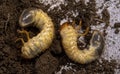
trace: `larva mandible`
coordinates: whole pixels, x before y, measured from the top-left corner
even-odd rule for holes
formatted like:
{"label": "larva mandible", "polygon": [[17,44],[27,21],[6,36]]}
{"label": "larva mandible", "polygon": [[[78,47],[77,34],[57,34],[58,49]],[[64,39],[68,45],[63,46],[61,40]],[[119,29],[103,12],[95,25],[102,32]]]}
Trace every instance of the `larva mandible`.
{"label": "larva mandible", "polygon": [[99,57],[102,53],[104,48],[104,39],[100,32],[96,30],[93,31],[93,33],[92,37],[90,41],[90,44],[89,49],[80,50],[77,45],[77,39],[79,35],[79,34],[73,26],[72,26],[67,22],[63,24],[60,28],[60,34],[62,38],[62,44],[65,51],[65,52],[69,58],[76,62],[81,64],[85,64],[93,61]]}
{"label": "larva mandible", "polygon": [[44,12],[40,9],[25,9],[22,13],[19,20],[19,23],[21,27],[25,27],[30,25],[30,24],[34,23],[34,27],[35,26],[39,29],[41,29],[40,33],[36,36],[30,39],[26,42],[25,41],[24,45],[21,50],[22,54],[23,57],[26,58],[30,59],[36,56],[47,49],[48,49],[52,42],[54,37],[54,25],[51,18]]}

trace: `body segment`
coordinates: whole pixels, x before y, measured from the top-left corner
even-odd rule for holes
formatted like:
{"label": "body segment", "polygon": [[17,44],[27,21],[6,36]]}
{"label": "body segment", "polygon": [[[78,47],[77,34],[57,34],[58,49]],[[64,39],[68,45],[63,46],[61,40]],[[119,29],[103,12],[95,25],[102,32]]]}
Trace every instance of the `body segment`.
{"label": "body segment", "polygon": [[27,9],[26,10],[25,9],[20,17],[20,18],[19,22],[21,27],[25,27],[31,25],[35,26],[39,29],[41,29],[40,33],[36,36],[30,39],[25,43],[24,44],[24,45],[21,50],[22,54],[23,57],[26,58],[32,58],[36,56],[47,49],[48,49],[52,42],[54,37],[54,26],[52,21],[50,17],[44,12],[40,9]]}
{"label": "body segment", "polygon": [[104,41],[103,37],[100,33],[99,31],[95,30],[93,33],[92,37],[90,41],[90,45],[88,49],[87,48],[82,50],[79,49],[77,43],[78,38],[79,34],[78,35],[77,29],[76,31],[74,27],[67,23],[65,23],[61,26],[60,30],[60,34],[62,38],[62,44],[65,51],[68,57],[74,61],[78,63],[83,64],[91,62],[98,58],[101,54],[103,50],[104,46]]}

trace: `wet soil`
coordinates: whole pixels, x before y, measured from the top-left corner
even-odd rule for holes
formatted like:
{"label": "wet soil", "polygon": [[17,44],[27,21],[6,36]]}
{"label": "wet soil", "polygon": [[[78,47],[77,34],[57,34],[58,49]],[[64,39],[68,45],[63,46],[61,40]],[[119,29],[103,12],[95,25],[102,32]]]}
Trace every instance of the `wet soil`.
{"label": "wet soil", "polygon": [[[71,18],[76,21],[76,24],[78,24],[81,19],[83,23],[82,29],[85,30],[86,27],[91,25],[96,24],[97,26],[95,19],[97,17],[96,13],[95,4],[94,0],[90,0],[87,7],[83,1],[77,2],[79,3],[74,2],[74,0],[67,0],[65,1],[69,4],[65,6],[66,5],[61,4],[61,9],[63,10],[57,10],[57,8],[55,8],[51,11],[47,12],[49,5],[45,6],[37,1],[38,0],[0,0],[0,74],[43,74],[53,74],[60,70],[60,66],[62,65],[66,65],[68,63],[74,63],[75,65],[71,67],[77,70],[76,71],[75,73],[73,70],[65,70],[61,73],[64,74],[70,74],[74,73],[77,74],[81,73],[85,74],[88,73],[92,74],[101,73],[106,73],[113,74],[114,72],[114,70],[118,64],[114,60],[112,61],[108,61],[102,58],[101,59],[102,62],[101,62],[97,60],[89,64],[83,65],[76,63],[70,60],[66,55],[63,50],[63,48],[60,41],[62,41],[61,40],[58,29],[59,29],[59,25],[60,21],[66,17],[65,15],[66,13],[71,11],[72,10],[77,10],[79,13],[80,14],[76,17],[73,16],[72,13],[67,14],[68,17]],[[25,37],[25,35],[18,34],[17,30],[20,30],[21,28],[18,23],[19,17],[23,10],[27,8],[39,8],[46,12],[52,18],[55,25],[56,32],[56,36],[52,44],[48,50],[43,53],[33,59],[29,60],[27,60],[23,58],[20,56],[21,54],[20,48],[22,47],[22,43],[20,42],[15,42],[16,39],[20,37],[22,37],[27,41]],[[29,27],[24,29],[30,32],[31,37],[35,36],[38,32],[39,31],[35,29],[37,28]],[[89,43],[90,37],[89,33],[87,37],[86,35],[86,42]]]}

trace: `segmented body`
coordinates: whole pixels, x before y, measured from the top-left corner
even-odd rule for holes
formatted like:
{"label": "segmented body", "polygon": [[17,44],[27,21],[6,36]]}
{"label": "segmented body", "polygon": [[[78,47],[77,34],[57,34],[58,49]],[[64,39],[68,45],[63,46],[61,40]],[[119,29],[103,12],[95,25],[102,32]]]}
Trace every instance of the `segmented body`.
{"label": "segmented body", "polygon": [[32,58],[36,56],[47,49],[48,49],[52,42],[54,37],[54,26],[52,21],[50,17],[44,12],[40,9],[29,9],[31,10],[27,10],[23,11],[22,15],[21,15],[20,19],[19,23],[20,21],[20,26],[25,27],[31,24],[32,23],[34,23],[34,27],[35,26],[39,29],[41,29],[40,33],[36,36],[30,39],[26,42],[22,48],[21,53],[22,51],[22,56],[25,58]]}
{"label": "segmented body", "polygon": [[78,47],[77,42],[79,33],[78,35],[78,32],[74,29],[76,28],[73,28],[70,24],[66,23],[65,23],[61,26],[60,33],[60,34],[62,38],[62,44],[66,53],[69,58],[78,63],[83,64],[91,62],[98,58],[101,54],[103,50],[104,46],[104,41],[103,36],[99,33],[101,32],[95,31],[94,30],[92,37],[90,41],[90,44],[89,49],[80,50]]}

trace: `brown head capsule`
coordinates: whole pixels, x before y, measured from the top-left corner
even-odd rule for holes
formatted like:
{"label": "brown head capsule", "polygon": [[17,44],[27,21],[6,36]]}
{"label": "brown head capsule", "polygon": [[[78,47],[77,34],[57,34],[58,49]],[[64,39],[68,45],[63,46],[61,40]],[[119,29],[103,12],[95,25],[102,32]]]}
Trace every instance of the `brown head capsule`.
{"label": "brown head capsule", "polygon": [[68,57],[74,61],[79,63],[81,64],[85,64],[93,61],[98,58],[101,54],[103,50],[104,46],[104,39],[100,32],[96,30],[94,31],[92,37],[90,41],[90,45],[88,49],[80,50],[77,45],[77,39],[78,41],[77,37],[78,39],[78,33],[75,28],[68,23],[64,23],[61,27],[60,30],[60,34],[62,38],[62,44],[66,53]]}

